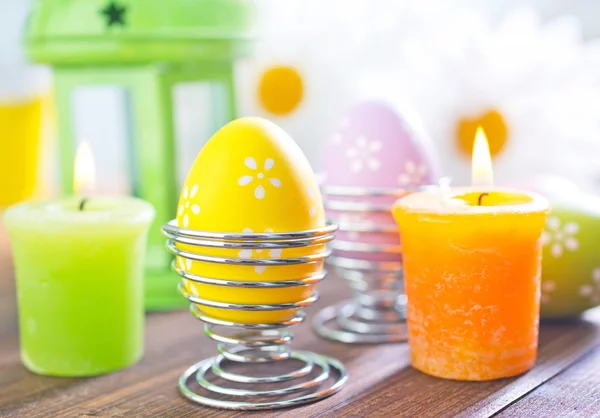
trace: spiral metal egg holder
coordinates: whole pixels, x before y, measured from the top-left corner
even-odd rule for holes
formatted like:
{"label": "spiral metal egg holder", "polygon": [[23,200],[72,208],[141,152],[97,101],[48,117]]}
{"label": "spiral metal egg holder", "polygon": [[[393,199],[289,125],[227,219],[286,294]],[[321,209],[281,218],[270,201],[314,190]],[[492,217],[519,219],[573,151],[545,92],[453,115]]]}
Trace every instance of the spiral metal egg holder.
{"label": "spiral metal egg holder", "polygon": [[[327,261],[349,285],[355,294],[352,299],[321,310],[314,318],[313,327],[320,336],[345,343],[377,343],[400,342],[407,340],[406,316],[406,298],[403,291],[402,261],[373,261],[362,258],[356,254],[384,255],[393,258],[400,258],[401,247],[396,244],[378,244],[362,242],[358,239],[353,241],[336,239],[329,244],[334,253]],[[395,189],[374,189],[347,187],[328,187],[323,189],[326,209],[335,211],[368,215],[373,213],[390,212],[392,203],[371,203],[369,199],[386,198],[390,200],[401,196],[406,192]],[[363,233],[378,234],[398,234],[396,223],[375,224],[363,222],[339,221],[339,231],[359,234]]]}
{"label": "spiral metal egg holder", "polygon": [[[205,307],[252,312],[267,311],[272,312],[302,308],[315,302],[318,298],[317,291],[301,302],[274,304],[236,304],[213,301],[189,293],[183,284],[187,281],[230,288],[261,289],[288,288],[313,285],[326,277],[326,270],[307,277],[275,282],[237,281],[197,276],[185,271],[173,262],[173,270],[183,278],[179,285],[180,292],[191,302],[190,309],[193,315],[205,323],[204,330],[206,335],[217,343],[218,355],[201,361],[188,368],[179,378],[179,388],[182,394],[191,401],[217,408],[245,410],[275,409],[313,402],[327,397],[339,391],[347,381],[347,374],[343,365],[335,359],[310,352],[292,350],[288,347],[294,337],[288,328],[302,323],[307,316],[299,309],[292,318],[284,322],[263,324],[250,324],[231,322],[212,317],[198,307]],[[332,240],[336,229],[332,223],[321,229],[291,233],[237,234],[206,232],[179,228],[174,220],[163,226],[163,233],[167,238],[167,247],[174,255],[190,260],[227,265],[258,266],[283,266],[323,262],[330,252],[323,252],[295,258],[262,259],[219,257],[198,252],[183,251],[178,245],[193,245],[197,250],[211,248],[264,250],[314,247]],[[284,367],[286,372],[275,372],[276,366]],[[292,364],[298,365],[290,370]]]}

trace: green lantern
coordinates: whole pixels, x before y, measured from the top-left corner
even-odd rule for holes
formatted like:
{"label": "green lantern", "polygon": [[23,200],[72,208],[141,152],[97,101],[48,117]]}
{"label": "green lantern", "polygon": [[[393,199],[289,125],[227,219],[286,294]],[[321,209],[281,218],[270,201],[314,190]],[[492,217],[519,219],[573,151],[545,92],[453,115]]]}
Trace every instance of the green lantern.
{"label": "green lantern", "polygon": [[[210,111],[213,130],[235,117],[234,62],[251,50],[253,6],[246,0],[43,0],[35,4],[29,21],[26,41],[30,57],[36,62],[53,66],[59,129],[62,191],[66,194],[73,194],[73,170],[76,142],[80,140],[74,115],[77,105],[74,101],[75,91],[83,86],[115,86],[124,93],[122,112],[117,112],[127,121],[124,137],[130,193],[152,203],[157,215],[150,233],[147,260],[146,309],[169,309],[186,305],[176,291],[176,276],[170,273],[170,258],[164,248],[164,241],[159,227],[174,217],[178,196],[178,187],[173,92],[176,86],[192,82],[211,83]],[[99,104],[98,112],[115,111]],[[202,118],[204,113],[200,109],[197,117]]]}

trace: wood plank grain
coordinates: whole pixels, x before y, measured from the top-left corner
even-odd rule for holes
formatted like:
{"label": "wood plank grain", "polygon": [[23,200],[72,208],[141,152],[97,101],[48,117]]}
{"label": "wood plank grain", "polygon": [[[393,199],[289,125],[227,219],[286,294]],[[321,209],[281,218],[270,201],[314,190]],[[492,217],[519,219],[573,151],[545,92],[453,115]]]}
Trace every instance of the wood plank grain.
{"label": "wood plank grain", "polygon": [[592,353],[586,356],[570,368],[566,370],[544,385],[539,387],[526,396],[509,406],[498,414],[498,418],[514,418],[527,416],[532,418],[541,417],[583,417],[587,418],[594,417],[600,417],[600,349],[596,348]]}
{"label": "wood plank grain", "polygon": [[[344,399],[334,398],[280,415],[292,417],[297,411],[304,417],[365,416],[424,417],[489,416],[531,391],[566,368],[595,347],[600,343],[600,329],[596,322],[586,321],[566,322],[544,324],[541,333],[538,365],[528,373],[516,378],[485,382],[463,382],[442,380],[423,374],[408,366],[407,352],[401,351],[398,345],[393,354],[378,348],[375,354],[377,361],[368,365],[362,364],[365,353],[353,362],[346,361],[352,374],[352,382],[344,393]],[[600,312],[590,318],[600,322]],[[376,385],[372,385],[373,380],[378,381]],[[378,370],[373,373],[371,366]]]}
{"label": "wood plank grain", "polygon": [[[465,410],[461,415],[472,417],[486,417],[498,412],[513,402],[551,379],[574,364],[580,359],[599,345],[600,329],[598,325],[600,321],[600,312],[597,310],[589,314],[586,319],[578,321],[559,321],[543,323],[539,357],[536,367],[524,376],[501,388],[481,402],[475,404]],[[543,335],[552,329],[551,335]]]}
{"label": "wood plank grain", "polygon": [[[163,416],[192,417],[223,417],[240,416],[244,413],[206,408],[190,403],[181,397],[176,388],[177,378],[189,365],[215,353],[215,347],[203,334],[202,325],[187,312],[158,313],[147,315],[146,355],[140,363],[126,370],[95,378],[75,379],[38,376],[27,371],[19,362],[17,322],[12,264],[5,250],[0,256],[0,296],[7,304],[0,304],[0,416],[29,418],[53,416],[70,417],[92,416],[131,417]],[[349,384],[342,392],[321,402],[302,407],[274,412],[253,413],[252,416],[315,417],[362,416],[408,417],[449,416],[488,416],[501,410],[549,380],[600,345],[600,312],[595,312],[585,321],[542,324],[538,365],[530,372],[517,378],[481,383],[447,381],[424,375],[410,367],[407,344],[368,346],[353,346],[325,341],[317,337],[306,323],[296,329],[295,348],[311,350],[338,358],[344,363],[350,374]],[[347,297],[350,292],[341,279],[331,276],[320,286],[322,298],[318,305],[309,308],[309,315],[322,307]],[[7,240],[0,231],[0,242]]]}

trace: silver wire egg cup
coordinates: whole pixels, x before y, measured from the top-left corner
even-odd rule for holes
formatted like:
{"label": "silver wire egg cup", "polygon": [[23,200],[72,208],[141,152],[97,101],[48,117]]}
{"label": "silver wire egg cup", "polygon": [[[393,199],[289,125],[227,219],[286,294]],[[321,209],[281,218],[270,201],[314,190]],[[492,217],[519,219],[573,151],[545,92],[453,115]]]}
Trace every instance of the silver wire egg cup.
{"label": "silver wire egg cup", "polygon": [[[313,329],[321,336],[329,339],[346,343],[377,343],[402,342],[407,340],[406,315],[406,302],[402,274],[401,249],[398,244],[373,243],[363,242],[358,239],[344,240],[337,239],[328,244],[334,253],[327,261],[347,283],[353,291],[354,297],[337,305],[327,307],[314,316]],[[324,187],[325,208],[331,211],[360,214],[366,217],[374,213],[391,212],[392,206],[391,200],[402,196],[406,191],[386,188],[377,189],[352,187]],[[355,233],[359,238],[362,233],[392,235],[397,238],[398,232],[396,222],[380,224],[338,220],[340,232]],[[372,261],[373,255],[394,261]],[[378,198],[381,202],[372,202]]]}
{"label": "silver wire egg cup", "polygon": [[[282,289],[314,285],[325,278],[326,273],[324,269],[307,277],[273,282],[238,281],[198,276],[185,271],[173,261],[173,269],[182,279],[179,285],[180,292],[191,302],[190,309],[193,315],[205,323],[204,330],[206,335],[217,343],[218,355],[201,361],[188,368],[179,378],[179,388],[182,394],[191,401],[217,408],[244,410],[277,409],[316,401],[337,393],[347,381],[347,373],[343,365],[335,359],[310,352],[292,350],[288,347],[294,337],[289,328],[302,323],[306,317],[305,313],[299,310],[288,320],[277,323],[251,324],[232,322],[216,318],[202,311],[201,307],[254,312],[271,312],[305,308],[319,299],[317,291],[300,302],[273,304],[239,304],[214,301],[189,293],[184,286],[185,281],[201,284],[221,286],[226,289]],[[332,241],[336,228],[330,221],[326,227],[308,231],[290,233],[238,234],[207,232],[179,228],[174,220],[163,226],[163,233],[167,238],[167,248],[172,254],[189,260],[239,266],[284,266],[322,262],[329,255],[329,251],[292,258],[262,259],[227,257],[202,254],[201,249],[243,249],[260,250],[308,248]],[[181,250],[180,245],[192,245],[198,252]],[[274,372],[278,365],[285,368],[286,372]],[[290,365],[295,363],[299,365],[290,371]]]}

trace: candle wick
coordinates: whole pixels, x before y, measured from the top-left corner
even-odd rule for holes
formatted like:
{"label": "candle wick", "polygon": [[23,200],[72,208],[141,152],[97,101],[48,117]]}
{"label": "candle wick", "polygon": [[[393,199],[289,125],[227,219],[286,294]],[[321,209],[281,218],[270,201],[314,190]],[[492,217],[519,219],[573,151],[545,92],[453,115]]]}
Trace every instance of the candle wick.
{"label": "candle wick", "polygon": [[481,206],[482,204],[482,198],[485,196],[489,196],[489,193],[482,193],[478,198],[478,206]]}
{"label": "candle wick", "polygon": [[80,203],[79,206],[79,211],[83,211],[88,200],[88,198],[83,198]]}

